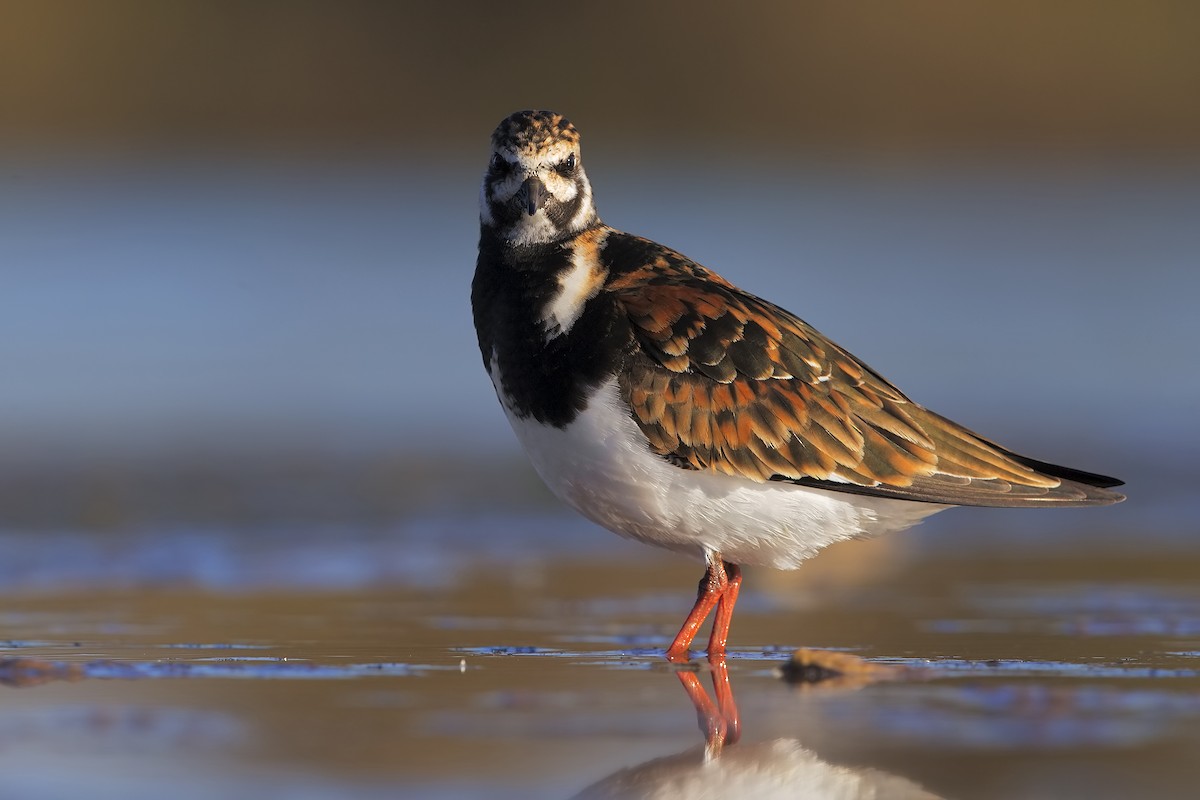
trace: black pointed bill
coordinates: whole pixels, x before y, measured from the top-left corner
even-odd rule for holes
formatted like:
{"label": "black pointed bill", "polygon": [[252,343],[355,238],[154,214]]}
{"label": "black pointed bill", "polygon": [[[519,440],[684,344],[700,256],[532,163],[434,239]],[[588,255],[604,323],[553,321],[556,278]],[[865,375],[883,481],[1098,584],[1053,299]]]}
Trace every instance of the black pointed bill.
{"label": "black pointed bill", "polygon": [[536,177],[529,177],[522,185],[520,191],[520,195],[523,199],[525,209],[530,216],[534,215],[545,203],[547,197],[546,186]]}

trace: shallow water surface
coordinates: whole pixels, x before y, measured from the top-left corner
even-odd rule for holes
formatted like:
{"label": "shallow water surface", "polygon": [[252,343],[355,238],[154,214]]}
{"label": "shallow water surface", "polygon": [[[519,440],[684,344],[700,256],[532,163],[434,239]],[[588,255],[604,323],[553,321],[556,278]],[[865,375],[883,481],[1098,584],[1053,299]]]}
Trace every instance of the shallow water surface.
{"label": "shallow water surface", "polygon": [[[683,669],[666,664],[662,653],[688,605],[700,566],[597,536],[595,552],[538,540],[543,518],[514,526],[512,554],[472,551],[453,542],[477,540],[486,519],[450,522],[440,561],[370,531],[344,533],[322,568],[323,532],[260,540],[207,535],[114,538],[73,562],[69,535],[0,538],[6,559],[41,564],[40,582],[8,588],[0,612],[0,782],[4,796],[237,797],[701,797],[733,792],[760,797],[1188,797],[1200,774],[1200,557],[1162,542],[1151,554],[1084,547],[1086,532],[1067,533],[1052,551],[998,547],[988,554],[944,546],[954,525],[902,538],[838,545],[796,574],[749,569],[726,664],[719,669],[700,659]],[[883,681],[857,678],[789,685],[778,668],[801,645],[855,654],[890,672]],[[705,696],[718,705],[726,668],[741,739],[721,747],[706,742]],[[310,565],[292,576],[266,568],[274,561]],[[179,560],[168,580],[154,580],[160,565]],[[563,515],[565,538],[585,524]]]}

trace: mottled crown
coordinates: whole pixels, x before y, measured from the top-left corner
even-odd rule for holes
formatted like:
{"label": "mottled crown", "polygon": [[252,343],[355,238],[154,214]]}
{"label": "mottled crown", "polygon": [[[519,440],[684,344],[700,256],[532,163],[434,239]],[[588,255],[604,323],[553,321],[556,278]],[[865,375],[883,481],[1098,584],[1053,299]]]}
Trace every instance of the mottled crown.
{"label": "mottled crown", "polygon": [[579,134],[575,127],[563,116],[554,112],[538,110],[524,110],[513,113],[499,124],[492,135],[492,147],[508,149],[518,153],[532,153],[543,149],[555,142],[565,142],[576,145],[579,141]]}

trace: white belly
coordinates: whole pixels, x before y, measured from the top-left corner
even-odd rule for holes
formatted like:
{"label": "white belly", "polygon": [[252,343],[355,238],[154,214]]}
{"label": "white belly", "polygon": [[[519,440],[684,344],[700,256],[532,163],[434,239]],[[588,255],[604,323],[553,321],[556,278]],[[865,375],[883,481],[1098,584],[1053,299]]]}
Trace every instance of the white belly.
{"label": "white belly", "polygon": [[546,426],[531,419],[519,419],[505,406],[510,422],[540,476],[557,496],[593,521],[616,533],[658,546],[698,556],[714,551],[732,563],[792,569],[832,542],[904,529],[947,506],[826,491],[780,482],[760,483],[728,476],[678,468],[650,451],[643,435],[620,400],[615,380],[606,383],[584,412],[563,430]]}

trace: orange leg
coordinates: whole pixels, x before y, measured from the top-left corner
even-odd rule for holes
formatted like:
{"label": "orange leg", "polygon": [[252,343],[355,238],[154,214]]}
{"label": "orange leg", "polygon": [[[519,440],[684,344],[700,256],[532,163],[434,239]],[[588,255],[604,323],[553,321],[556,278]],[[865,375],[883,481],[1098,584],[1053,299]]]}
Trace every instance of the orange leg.
{"label": "orange leg", "polygon": [[724,566],[727,579],[725,588],[719,599],[710,636],[707,652],[710,660],[717,656],[723,656],[725,652],[733,611],[739,594],[742,577],[740,568],[734,564],[725,562]]}
{"label": "orange leg", "polygon": [[697,600],[666,654],[668,660],[675,663],[689,661],[688,650],[700,627],[714,607],[718,609],[709,643],[709,653],[719,655],[724,653],[728,630],[741,581],[741,572],[737,566],[722,561],[719,554],[714,553],[709,556],[708,567],[699,585]]}

